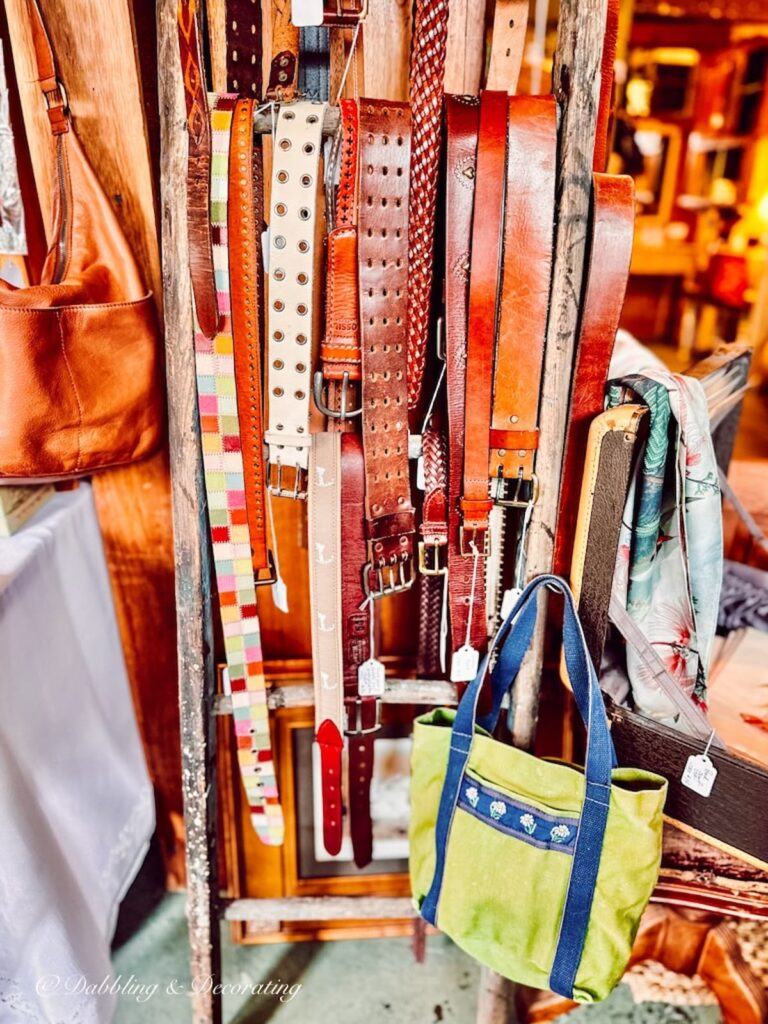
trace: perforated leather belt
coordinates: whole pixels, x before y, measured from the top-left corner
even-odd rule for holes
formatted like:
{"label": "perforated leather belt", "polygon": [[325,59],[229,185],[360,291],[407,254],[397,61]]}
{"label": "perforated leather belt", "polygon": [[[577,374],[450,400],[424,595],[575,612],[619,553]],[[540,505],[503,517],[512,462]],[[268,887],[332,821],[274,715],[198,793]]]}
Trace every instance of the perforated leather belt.
{"label": "perforated leather belt", "polygon": [[289,101],[295,99],[298,88],[299,64],[299,30],[291,21],[291,0],[271,0],[271,36],[272,40],[270,70],[267,88],[267,98],[282,101]]}
{"label": "perforated leather belt", "polygon": [[309,423],[312,357],[314,350],[314,312],[313,307],[317,194],[322,127],[326,104],[300,102],[280,107],[273,144],[272,188],[270,201],[269,298],[267,325],[268,377],[268,422],[265,437],[268,448],[270,492],[278,496],[305,498],[309,450]]}
{"label": "perforated leather belt", "polygon": [[414,575],[413,548],[415,517],[410,495],[407,406],[406,339],[408,258],[408,177],[410,146],[410,119],[406,104],[364,99],[360,101],[358,253],[363,383],[363,436],[366,484],[366,524],[369,560],[364,571],[367,591],[375,598],[411,587]]}
{"label": "perforated leather belt", "polygon": [[262,96],[262,17],[260,0],[226,0],[225,11],[226,58],[227,70],[227,90],[259,101]]}

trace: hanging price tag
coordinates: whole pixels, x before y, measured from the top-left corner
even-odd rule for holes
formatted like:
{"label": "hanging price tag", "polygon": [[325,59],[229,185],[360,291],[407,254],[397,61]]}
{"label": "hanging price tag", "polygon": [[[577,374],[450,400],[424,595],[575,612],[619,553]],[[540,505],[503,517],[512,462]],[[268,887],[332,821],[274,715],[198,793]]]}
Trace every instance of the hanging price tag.
{"label": "hanging price tag", "polygon": [[500,616],[501,620],[505,622],[522,593],[522,589],[517,587],[513,587],[504,592],[501,605]]}
{"label": "hanging price tag", "polygon": [[479,651],[474,648],[470,645],[465,643],[453,654],[451,662],[451,673],[450,678],[452,682],[468,682],[473,680],[477,674],[480,657]]}
{"label": "hanging price tag", "polygon": [[358,671],[358,694],[362,697],[379,696],[383,695],[385,687],[385,668],[383,664],[374,658],[370,658],[360,664]]}
{"label": "hanging price tag", "polygon": [[709,757],[705,754],[691,755],[688,759],[681,780],[682,784],[693,791],[704,797],[709,797],[717,776],[717,770]]}

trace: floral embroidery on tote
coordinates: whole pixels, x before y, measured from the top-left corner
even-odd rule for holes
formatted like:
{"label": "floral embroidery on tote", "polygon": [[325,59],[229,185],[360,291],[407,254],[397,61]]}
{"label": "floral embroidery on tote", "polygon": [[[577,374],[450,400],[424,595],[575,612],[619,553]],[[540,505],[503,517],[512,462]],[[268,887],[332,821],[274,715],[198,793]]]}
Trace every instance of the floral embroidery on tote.
{"label": "floral embroidery on tote", "polygon": [[506,804],[502,801],[492,801],[489,810],[491,817],[497,820],[504,816],[507,810]]}
{"label": "floral embroidery on tote", "polygon": [[556,843],[561,843],[568,839],[571,833],[569,828],[562,824],[554,826],[551,830],[550,835],[551,840]]}
{"label": "floral embroidery on tote", "polygon": [[477,806],[479,800],[479,796],[477,788],[473,786],[466,788],[465,794],[468,801],[473,808]]}
{"label": "floral embroidery on tote", "polygon": [[535,818],[530,813],[522,814],[519,820],[521,825],[527,834],[531,835],[534,833],[536,826]]}

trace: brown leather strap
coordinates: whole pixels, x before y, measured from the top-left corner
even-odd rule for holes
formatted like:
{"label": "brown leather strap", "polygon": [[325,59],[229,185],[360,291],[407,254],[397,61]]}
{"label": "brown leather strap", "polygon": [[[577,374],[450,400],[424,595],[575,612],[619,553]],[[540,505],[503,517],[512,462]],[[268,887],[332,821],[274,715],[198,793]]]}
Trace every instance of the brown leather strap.
{"label": "brown leather strap", "polygon": [[360,569],[366,558],[365,511],[365,480],[362,442],[359,434],[345,433],[342,437],[342,512],[344,556],[342,564],[342,618],[344,673],[344,699],[347,716],[347,729],[349,761],[348,782],[348,800],[353,856],[358,867],[363,867],[370,862],[372,855],[372,824],[370,812],[370,787],[372,775],[374,735],[379,723],[379,697],[359,695],[358,674],[361,665],[371,657],[369,631],[371,610],[361,608],[365,600]]}
{"label": "brown leather strap", "polygon": [[209,212],[209,203],[211,160],[211,136],[206,85],[201,55],[198,6],[196,0],[180,0],[177,10],[178,35],[187,114],[188,142],[187,187],[187,225],[190,255],[190,269],[197,321],[201,332],[209,339],[213,339],[218,327],[218,315]]}
{"label": "brown leather strap", "polygon": [[493,90],[502,90],[513,96],[516,92],[525,46],[529,8],[529,0],[495,0],[493,27],[491,37],[489,65],[485,88]]}
{"label": "brown leather strap", "polygon": [[323,23],[324,27],[345,28],[353,28],[359,23],[363,21],[367,15],[369,6],[369,0],[325,0],[323,7]]}
{"label": "brown leather strap", "polygon": [[569,572],[590,423],[603,410],[605,385],[628,280],[634,228],[634,186],[631,177],[594,174],[593,211],[584,304],[573,377],[570,411],[561,481],[560,505],[555,544],[554,572]]}
{"label": "brown leather strap", "polygon": [[601,63],[601,81],[596,124],[593,170],[597,172],[604,172],[607,167],[609,150],[610,126],[614,93],[614,67],[618,35],[620,0],[607,0],[606,22]]}
{"label": "brown leather strap", "polygon": [[291,0],[272,0],[271,8],[272,18],[272,56],[267,91],[267,98],[281,101],[295,99],[298,89],[299,47],[299,29],[293,25],[290,18]]}
{"label": "brown leather strap", "polygon": [[253,566],[258,582],[272,582],[274,578],[267,538],[266,486],[263,442],[261,333],[263,314],[261,239],[263,202],[263,179],[260,149],[253,144],[253,99],[238,99],[234,107],[230,143],[228,225],[230,281],[235,372],[247,511]]}
{"label": "brown leather strap", "polygon": [[54,136],[63,134],[69,130],[69,112],[57,73],[56,62],[52,47],[37,0],[27,0],[27,7],[38,74],[38,81],[45,100],[51,131]]}
{"label": "brown leather strap", "polygon": [[413,27],[410,72],[410,95],[412,127],[409,210],[409,250],[407,354],[408,370],[408,406],[413,409],[419,400],[424,372],[429,331],[434,259],[433,247],[440,150],[440,137],[449,6],[448,0],[416,0]]}
{"label": "brown leather strap", "polygon": [[[449,527],[448,538],[449,604],[451,648],[454,652],[463,644],[467,633],[467,619],[472,576],[472,560],[461,556],[459,538],[461,520],[459,504],[463,483],[464,448],[464,422],[469,266],[476,167],[479,103],[476,97],[448,96],[446,100],[447,137],[445,235],[446,239],[445,273],[446,363],[446,384],[449,436]],[[469,629],[470,644],[477,650],[483,651],[486,639],[484,578],[481,574],[476,582],[480,588],[472,605]]]}
{"label": "brown leather strap", "polygon": [[538,408],[551,279],[555,204],[556,116],[555,98],[519,96],[509,99],[509,117],[503,282],[494,378],[494,391],[490,438],[490,477],[496,479],[531,479],[538,440]]}
{"label": "brown leather strap", "polygon": [[413,580],[413,540],[415,517],[410,495],[408,451],[406,344],[408,257],[408,209],[410,137],[410,113],[406,104],[363,99],[360,103],[358,254],[363,382],[363,435],[366,483],[366,518],[369,559],[366,569],[367,585],[374,596],[408,588]]}
{"label": "brown leather strap", "polygon": [[462,520],[460,550],[466,556],[471,556],[473,542],[481,555],[486,553],[488,519],[492,503],[489,496],[488,453],[491,412],[493,361],[498,314],[499,280],[502,265],[508,97],[506,93],[485,91],[481,98],[480,109],[475,196],[476,215],[473,221],[470,272],[465,410],[464,473],[461,503]]}
{"label": "brown leather strap", "polygon": [[440,430],[430,428],[422,434],[422,453],[424,472],[424,498],[422,506],[422,520],[420,525],[419,558],[420,579],[419,584],[419,642],[417,656],[417,672],[421,678],[438,678],[442,673],[441,644],[441,623],[443,611],[443,594],[447,581],[448,507],[448,456],[446,438]]}
{"label": "brown leather strap", "polygon": [[226,0],[225,10],[226,38],[227,90],[236,93],[260,100],[262,95],[262,25],[261,0]]}

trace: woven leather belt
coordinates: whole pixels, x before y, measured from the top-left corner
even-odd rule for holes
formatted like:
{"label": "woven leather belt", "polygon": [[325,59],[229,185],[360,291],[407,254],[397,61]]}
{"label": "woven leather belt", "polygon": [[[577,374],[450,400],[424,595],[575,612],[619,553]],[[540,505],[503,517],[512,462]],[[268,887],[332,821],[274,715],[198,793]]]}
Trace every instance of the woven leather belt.
{"label": "woven leather belt", "polygon": [[499,276],[501,272],[504,216],[508,99],[506,93],[485,91],[481,97],[474,202],[478,215],[473,219],[468,312],[468,331],[465,397],[464,476],[460,506],[462,515],[460,550],[463,556],[486,555],[489,514],[493,504],[490,498],[488,468],[494,353],[499,303]]}
{"label": "woven leather belt", "polygon": [[363,439],[365,459],[368,561],[364,571],[367,591],[374,598],[409,588],[414,578],[413,547],[415,516],[410,495],[408,448],[406,341],[408,258],[408,177],[410,146],[410,119],[406,104],[362,99],[360,105],[358,254],[363,384]]}
{"label": "woven leather belt", "polygon": [[372,656],[369,637],[372,608],[364,608],[365,600],[360,569],[366,557],[364,456],[360,434],[346,433],[341,436],[343,533],[344,557],[342,564],[342,597],[344,672],[344,703],[346,709],[349,765],[348,776],[348,802],[353,855],[357,867],[363,867],[371,861],[373,840],[370,810],[370,788],[373,768],[375,735],[380,725],[380,692],[383,688],[383,671],[380,675],[380,687],[366,685],[366,679],[360,677],[361,669]]}
{"label": "woven leather belt", "polygon": [[446,101],[447,138],[445,234],[446,240],[445,273],[446,369],[449,440],[449,486],[448,574],[451,648],[454,653],[465,643],[465,638],[475,650],[484,651],[486,639],[484,576],[480,573],[476,578],[476,599],[470,603],[473,569],[472,560],[463,557],[460,548],[460,516],[459,502],[463,487],[465,402],[469,266],[476,170],[479,103],[475,97],[447,96]]}
{"label": "woven leather belt", "polygon": [[190,273],[198,327],[207,338],[213,338],[218,328],[218,315],[209,212],[209,200],[211,169],[211,133],[207,94],[200,47],[200,16],[196,0],[180,0],[177,9],[178,36],[187,115],[188,143],[187,188],[187,223],[190,257]]}
{"label": "woven leather belt", "polygon": [[634,230],[634,186],[631,177],[594,174],[593,210],[584,303],[573,376],[570,410],[562,472],[559,513],[555,545],[554,563],[556,572],[568,572],[570,565],[590,424],[603,410],[605,385],[628,280]]}
{"label": "woven leather belt", "polygon": [[[523,495],[522,481],[533,482],[534,457],[538,446],[538,410],[551,281],[555,203],[556,112],[554,97],[520,97],[509,99],[504,262],[491,425],[489,474],[495,485],[494,499],[501,504],[525,505],[533,488],[526,487]],[[516,480],[513,496],[508,497],[503,481]]]}
{"label": "woven leather belt", "polygon": [[424,431],[422,438],[422,451],[424,486],[419,546],[419,639],[417,657],[417,673],[422,678],[438,678],[443,672],[443,650],[445,642],[442,634],[444,590],[447,585],[448,507],[448,456],[446,438],[440,430],[431,428]]}
{"label": "woven leather belt", "polygon": [[317,193],[322,127],[326,104],[300,102],[280,107],[274,141],[270,216],[269,301],[267,328],[269,398],[267,431],[264,437],[268,447],[270,493],[279,496],[305,498],[310,439],[309,432],[311,365],[314,349],[314,317],[315,243],[317,211]]}
{"label": "woven leather belt", "polygon": [[226,0],[225,12],[226,40],[227,91],[260,100],[262,95],[262,17],[260,0]]}
{"label": "woven leather belt", "polygon": [[407,342],[408,392],[408,408],[414,408],[419,400],[424,373],[429,329],[433,278],[435,209],[436,205],[441,141],[440,137],[449,9],[448,0],[416,0],[413,26],[409,89],[412,125],[409,208],[409,253]]}
{"label": "woven leather belt", "polygon": [[237,96],[219,96],[211,113],[213,164],[210,205],[221,331],[211,340],[200,330],[195,331],[195,352],[198,398],[205,483],[221,620],[231,690],[238,760],[254,827],[261,841],[271,845],[283,843],[283,821],[278,796],[270,737],[262,652],[245,496],[245,484],[234,371],[227,227],[232,116]]}
{"label": "woven leather belt", "polygon": [[341,487],[341,433],[326,432],[313,435],[310,463],[309,488],[309,528],[312,658],[314,680],[316,739],[320,750],[324,845],[328,852],[335,855],[340,851],[342,839],[342,758],[344,726],[342,632],[342,598],[341,593],[343,556],[342,549]]}

